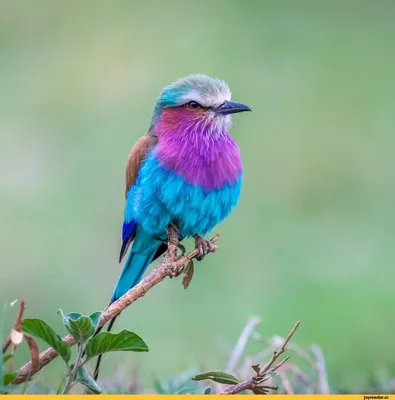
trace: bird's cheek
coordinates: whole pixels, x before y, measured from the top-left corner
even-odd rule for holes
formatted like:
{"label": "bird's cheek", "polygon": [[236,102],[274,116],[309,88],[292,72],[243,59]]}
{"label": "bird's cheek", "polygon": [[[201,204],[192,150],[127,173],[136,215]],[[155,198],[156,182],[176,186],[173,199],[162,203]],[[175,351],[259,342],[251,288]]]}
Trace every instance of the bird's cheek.
{"label": "bird's cheek", "polygon": [[216,121],[219,116],[219,114],[218,116],[215,112],[211,111],[208,111],[206,114],[206,119],[209,121]]}
{"label": "bird's cheek", "polygon": [[219,115],[217,114],[214,120],[216,125],[217,129],[224,130],[229,130],[232,124],[232,120],[230,115]]}

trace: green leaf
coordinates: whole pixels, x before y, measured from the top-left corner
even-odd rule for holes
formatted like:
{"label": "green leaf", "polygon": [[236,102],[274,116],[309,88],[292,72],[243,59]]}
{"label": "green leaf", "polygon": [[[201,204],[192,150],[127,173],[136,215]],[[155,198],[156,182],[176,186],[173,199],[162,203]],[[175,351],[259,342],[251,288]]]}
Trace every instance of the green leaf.
{"label": "green leaf", "polygon": [[218,383],[227,384],[235,384],[239,383],[238,379],[232,375],[229,374],[221,371],[212,371],[197,375],[191,379],[196,380],[204,380],[209,379],[214,381]]}
{"label": "green leaf", "polygon": [[97,331],[99,322],[103,312],[99,311],[98,312],[92,313],[89,317],[91,320],[94,326],[95,330],[95,332]]}
{"label": "green leaf", "polygon": [[24,319],[22,323],[22,330],[26,333],[39,338],[46,342],[47,344],[56,350],[66,363],[70,360],[71,352],[68,344],[62,340],[60,336],[55,332],[49,324],[44,321],[40,319]]}
{"label": "green leaf", "polygon": [[9,361],[9,360],[13,358],[13,354],[8,354],[3,357],[3,362],[4,364]]}
{"label": "green leaf", "polygon": [[82,315],[78,313],[73,313],[63,314],[63,312],[60,308],[57,313],[63,318],[63,323],[68,331],[79,344],[85,343],[89,338],[93,336],[96,330],[94,325],[90,317]]}
{"label": "green leaf", "polygon": [[85,386],[94,393],[97,394],[101,394],[102,390],[95,380],[91,377],[85,367],[81,367],[78,371],[75,379],[78,383],[79,382]]}
{"label": "green leaf", "polygon": [[12,373],[8,372],[9,373],[5,373],[3,379],[3,385],[7,386],[8,385],[14,380],[17,375],[16,373]]}
{"label": "green leaf", "polygon": [[127,330],[123,330],[116,334],[108,332],[102,332],[92,338],[87,342],[86,349],[86,354],[88,358],[94,357],[104,353],[116,351],[124,351],[147,352],[148,348],[146,344],[141,337],[134,333]]}

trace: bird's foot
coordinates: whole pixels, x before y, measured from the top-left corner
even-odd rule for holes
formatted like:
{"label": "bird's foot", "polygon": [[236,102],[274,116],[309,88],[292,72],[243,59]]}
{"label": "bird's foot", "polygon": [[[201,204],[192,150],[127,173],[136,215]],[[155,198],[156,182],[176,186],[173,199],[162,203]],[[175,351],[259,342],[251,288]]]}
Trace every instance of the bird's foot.
{"label": "bird's foot", "polygon": [[198,235],[194,235],[195,243],[195,248],[199,250],[199,254],[200,255],[196,256],[196,260],[201,261],[208,253],[213,252],[217,249],[217,246],[216,246],[209,241]]}
{"label": "bird's foot", "polygon": [[186,252],[186,250],[185,246],[184,246],[180,243],[179,242],[177,248],[182,252],[182,256],[184,256]]}
{"label": "bird's foot", "polygon": [[169,243],[177,247],[178,247],[179,243],[179,231],[178,226],[174,223],[170,223],[167,230],[168,236],[168,243]]}

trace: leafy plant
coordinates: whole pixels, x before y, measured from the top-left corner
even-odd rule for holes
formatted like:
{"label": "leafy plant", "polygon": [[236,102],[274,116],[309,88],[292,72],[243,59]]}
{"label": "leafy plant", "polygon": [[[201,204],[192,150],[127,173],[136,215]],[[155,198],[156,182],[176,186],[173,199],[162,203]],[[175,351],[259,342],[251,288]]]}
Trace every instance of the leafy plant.
{"label": "leafy plant", "polygon": [[103,332],[97,334],[98,327],[102,312],[96,312],[88,316],[73,312],[73,313],[64,314],[62,310],[58,310],[58,315],[62,317],[63,324],[67,330],[72,336],[76,342],[77,346],[77,354],[73,363],[70,363],[71,357],[71,353],[69,345],[57,334],[49,324],[40,319],[24,319],[22,323],[22,331],[42,340],[55,349],[65,362],[68,372],[66,377],[58,392],[62,394],[69,393],[72,387],[78,382],[82,384],[94,393],[101,393],[102,391],[98,384],[90,375],[84,365],[90,360],[102,354],[117,351],[124,351],[147,352],[148,347],[142,338],[133,332],[126,330],[116,333]]}

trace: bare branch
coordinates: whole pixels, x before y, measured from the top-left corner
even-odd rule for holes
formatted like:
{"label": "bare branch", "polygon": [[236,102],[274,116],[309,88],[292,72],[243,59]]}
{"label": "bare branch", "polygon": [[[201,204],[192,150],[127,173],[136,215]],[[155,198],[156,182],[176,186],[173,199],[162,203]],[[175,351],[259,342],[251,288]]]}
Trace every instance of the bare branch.
{"label": "bare branch", "polygon": [[290,359],[290,356],[288,356],[286,357],[274,367],[272,368],[271,369],[272,372],[278,370],[284,363]]}
{"label": "bare branch", "polygon": [[286,351],[288,343],[300,324],[299,320],[294,326],[288,335],[285,339],[282,345],[279,350],[275,351],[272,357],[268,363],[261,369],[260,369],[258,365],[254,365],[253,368],[256,372],[256,375],[244,382],[234,385],[230,386],[220,394],[236,394],[241,392],[245,390],[251,390],[259,392],[264,392],[266,388],[271,389],[273,388],[269,387],[265,387],[262,383],[266,380],[265,376],[269,373],[275,371],[283,365],[290,357],[287,357],[274,367],[273,365],[279,357],[282,354]]}
{"label": "bare branch", "polygon": [[25,334],[24,337],[28,345],[30,351],[32,368],[32,373],[35,373],[39,365],[39,349],[37,344],[35,340],[31,337]]}
{"label": "bare branch", "polygon": [[278,358],[279,356],[285,352],[286,348],[287,345],[293,335],[300,324],[299,320],[292,329],[291,331],[285,339],[280,349],[273,354],[272,358],[264,367],[260,372],[260,375],[263,376],[265,372],[267,372]]}
{"label": "bare branch", "polygon": [[3,354],[6,352],[11,344],[11,336],[9,335],[5,341],[2,347],[2,350]]}
{"label": "bare branch", "polygon": [[[182,271],[185,263],[199,255],[198,248],[184,256],[177,258],[178,234],[174,234],[176,227],[169,227],[169,235],[170,239],[168,245],[168,251],[163,262],[136,286],[129,290],[126,294],[106,308],[103,313],[98,326],[101,327],[107,322],[120,314],[125,309],[135,302],[138,299],[142,297],[153,287],[168,277],[178,276]],[[28,362],[18,370],[18,374],[12,384],[17,384],[23,382],[30,378],[59,355],[53,348],[48,348],[40,354],[37,369],[32,370],[32,362]],[[70,334],[62,338],[66,342],[71,346],[76,342]],[[210,240],[213,244],[218,240],[219,236],[217,235]]]}

